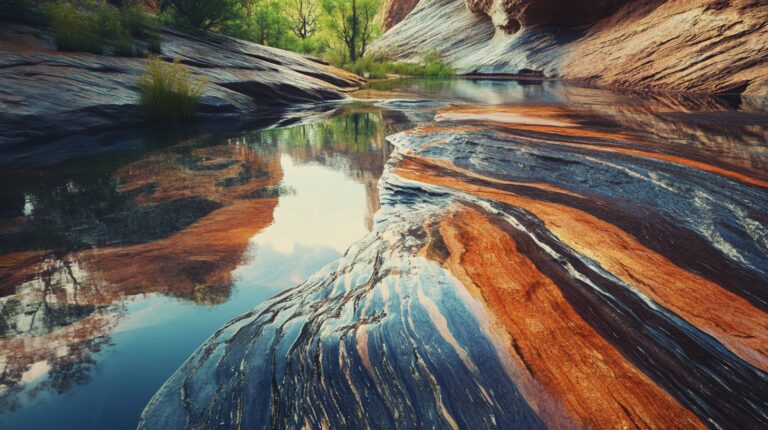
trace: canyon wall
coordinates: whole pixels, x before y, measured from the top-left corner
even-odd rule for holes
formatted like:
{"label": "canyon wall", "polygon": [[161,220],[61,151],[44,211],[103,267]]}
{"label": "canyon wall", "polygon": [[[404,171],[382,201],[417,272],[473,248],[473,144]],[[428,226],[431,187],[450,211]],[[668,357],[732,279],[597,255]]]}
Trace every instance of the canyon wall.
{"label": "canyon wall", "polygon": [[598,2],[545,0],[422,0],[411,13],[372,45],[371,53],[398,60],[418,61],[428,49],[435,48],[462,73],[505,74],[531,73],[606,86],[700,93],[739,93],[768,96],[768,2],[761,0],[603,0]]}
{"label": "canyon wall", "polygon": [[383,30],[388,30],[400,22],[415,8],[419,1],[420,0],[384,0],[380,9],[379,16]]}

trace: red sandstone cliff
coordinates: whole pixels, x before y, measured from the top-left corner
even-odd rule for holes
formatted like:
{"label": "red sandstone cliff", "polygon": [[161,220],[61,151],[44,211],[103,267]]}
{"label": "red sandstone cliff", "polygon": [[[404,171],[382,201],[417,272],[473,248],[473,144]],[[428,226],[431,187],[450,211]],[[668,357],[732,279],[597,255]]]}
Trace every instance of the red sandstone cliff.
{"label": "red sandstone cliff", "polygon": [[380,17],[382,24],[384,30],[388,30],[400,22],[415,8],[419,1],[420,0],[384,0],[380,10]]}
{"label": "red sandstone cliff", "polygon": [[460,72],[497,73],[518,73],[532,69],[549,76],[608,86],[701,93],[739,93],[768,96],[768,0],[599,0],[422,0],[400,25],[388,32],[371,47],[372,53],[402,60],[419,60],[428,49],[437,48]]}

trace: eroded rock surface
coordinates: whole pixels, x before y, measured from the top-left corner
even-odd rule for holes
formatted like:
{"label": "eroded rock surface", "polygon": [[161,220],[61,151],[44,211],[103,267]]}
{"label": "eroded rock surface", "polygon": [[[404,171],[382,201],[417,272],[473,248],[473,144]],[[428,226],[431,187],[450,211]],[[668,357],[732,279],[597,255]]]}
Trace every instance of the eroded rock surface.
{"label": "eroded rock surface", "polygon": [[[370,234],[302,285],[277,296],[217,331],[158,392],[143,414],[140,429],[173,428],[512,428],[761,428],[768,425],[768,250],[763,226],[768,218],[768,180],[764,168],[765,121],[746,118],[710,132],[697,112],[721,114],[725,106],[689,103],[681,99],[602,108],[573,108],[550,102],[534,104],[439,107],[433,119],[388,138],[396,148],[379,183],[382,207]],[[562,90],[579,107],[596,102],[584,93]],[[477,85],[469,95],[489,100]]]}
{"label": "eroded rock surface", "polygon": [[[145,114],[138,104],[139,98],[137,82],[144,69],[145,59],[107,56],[84,53],[64,53],[56,51],[48,34],[32,27],[2,22],[0,26],[0,148],[31,139],[65,135],[81,131],[139,124],[145,122]],[[202,100],[201,113],[212,115],[259,115],[280,110],[293,105],[342,99],[347,91],[360,85],[361,81],[356,76],[294,53],[212,34],[204,40],[164,28],[161,37],[163,59],[177,59],[191,67],[194,77],[205,77],[208,81]]]}
{"label": "eroded rock surface", "polygon": [[475,13],[489,16],[497,27],[509,34],[514,33],[522,27],[527,27],[553,25],[575,25],[590,24],[603,17],[621,5],[628,2],[627,0],[466,0],[466,4],[469,10]]}
{"label": "eroded rock surface", "polygon": [[380,17],[384,30],[388,30],[403,20],[416,6],[420,0],[385,0],[382,4],[380,11]]}
{"label": "eroded rock surface", "polygon": [[702,93],[740,93],[756,95],[768,95],[768,2],[748,0],[657,0],[591,2],[491,0],[422,0],[410,15],[371,46],[371,52],[401,60],[419,60],[428,49],[436,48],[463,73],[511,74],[537,72],[543,75],[618,87]]}

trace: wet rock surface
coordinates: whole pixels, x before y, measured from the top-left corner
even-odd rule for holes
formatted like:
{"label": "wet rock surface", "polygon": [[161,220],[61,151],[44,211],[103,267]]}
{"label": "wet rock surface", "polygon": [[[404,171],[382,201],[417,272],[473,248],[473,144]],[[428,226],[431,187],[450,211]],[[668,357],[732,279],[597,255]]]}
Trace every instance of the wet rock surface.
{"label": "wet rock surface", "polygon": [[[720,114],[728,108],[715,99],[651,98],[628,104],[596,101],[593,90],[563,88],[519,104],[498,104],[490,95],[520,89],[535,94],[535,86],[501,84],[486,93],[474,84],[462,103],[438,107],[414,127],[388,137],[395,147],[379,182],[381,206],[370,234],[306,282],[279,295],[223,326],[163,386],[144,411],[140,428],[474,428],[762,428],[768,424],[768,245],[764,227],[768,221],[768,178],[765,174],[765,122],[735,121],[715,130],[697,116]],[[390,101],[388,105],[407,111],[407,104]],[[566,96],[570,106],[552,102]],[[474,97],[486,105],[467,104]]]}
{"label": "wet rock surface", "polygon": [[542,75],[623,88],[702,93],[739,93],[765,96],[768,91],[768,3],[757,1],[656,0],[584,2],[487,0],[423,0],[406,18],[371,46],[372,53],[402,60],[419,60],[428,49],[436,48],[463,73],[502,74],[529,74],[535,72]]}
{"label": "wet rock surface", "polygon": [[[140,106],[137,82],[144,69],[145,59],[56,51],[51,41],[53,37],[43,30],[0,21],[0,148],[6,149],[21,142],[66,135],[89,130],[97,130],[145,124],[147,118]],[[190,67],[195,78],[204,77],[208,80],[202,99],[201,113],[208,117],[251,117],[277,114],[290,106],[344,99],[346,92],[362,84],[357,77],[316,60],[293,53],[213,34],[203,39],[164,28],[161,35],[162,49],[161,57],[168,60],[177,59]]]}

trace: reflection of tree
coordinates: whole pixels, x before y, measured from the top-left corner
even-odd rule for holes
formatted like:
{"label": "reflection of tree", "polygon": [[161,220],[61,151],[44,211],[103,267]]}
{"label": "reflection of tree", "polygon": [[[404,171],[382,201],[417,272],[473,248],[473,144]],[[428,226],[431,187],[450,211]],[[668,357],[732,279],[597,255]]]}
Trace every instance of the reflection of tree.
{"label": "reflection of tree", "polygon": [[97,298],[99,291],[95,284],[88,282],[86,297],[81,297],[81,290],[85,287],[78,278],[82,273],[73,261],[67,258],[47,258],[40,265],[36,278],[19,287],[20,292],[0,302],[0,337],[17,336],[35,336],[49,333],[59,328],[83,319],[95,312],[98,308],[97,303],[103,302],[104,298]]}
{"label": "reflection of tree", "polygon": [[33,397],[50,390],[63,393],[86,381],[91,369],[95,364],[91,356],[110,341],[108,334],[120,316],[120,307],[113,304],[118,296],[115,292],[105,293],[85,272],[78,261],[66,258],[47,258],[41,265],[39,273],[34,279],[19,286],[17,293],[0,301],[0,397],[0,410],[12,410],[20,405],[22,395]]}
{"label": "reflection of tree", "polygon": [[250,239],[272,221],[272,213],[282,192],[279,153],[289,153],[296,162],[332,166],[367,187],[369,219],[379,206],[377,184],[390,150],[385,140],[387,121],[380,112],[367,108],[306,125],[256,132],[234,137],[189,141],[129,158],[126,162],[89,163],[27,178],[12,191],[30,202],[31,215],[19,218],[20,211],[11,211],[15,219],[0,228],[0,290],[7,296],[0,299],[0,411],[18,407],[25,397],[50,392],[64,393],[87,381],[95,363],[93,355],[110,343],[109,336],[123,312],[122,304],[129,295],[159,293],[213,306],[229,299],[232,270],[237,266]]}
{"label": "reflection of tree", "polygon": [[249,135],[249,142],[256,147],[276,146],[291,155],[294,161],[302,163],[316,163],[328,166],[343,172],[349,177],[365,186],[368,200],[366,222],[368,229],[372,228],[373,215],[379,208],[378,182],[391,149],[384,137],[390,132],[385,116],[381,111],[369,109],[356,109],[318,122],[279,129],[267,130]]}
{"label": "reflection of tree", "polygon": [[282,176],[276,150],[258,153],[228,140],[216,142],[193,140],[133,159],[121,165],[68,167],[50,176],[47,171],[35,179],[34,174],[17,182],[13,192],[23,196],[31,208],[27,216],[19,217],[20,210],[11,213],[17,219],[4,219],[0,234],[0,289],[7,296],[0,299],[0,410],[16,409],[25,399],[47,392],[63,393],[87,381],[96,361],[92,355],[110,342],[109,335],[123,312],[122,302],[130,295],[156,292],[210,305],[226,302],[231,292],[231,272],[240,261],[250,238],[271,222]]}
{"label": "reflection of tree", "polygon": [[[21,407],[23,401],[34,398],[47,392],[53,391],[59,394],[65,394],[74,388],[87,382],[97,363],[92,357],[110,343],[111,339],[106,335],[82,340],[72,339],[66,339],[59,342],[49,349],[35,354],[2,356],[6,360],[5,367],[0,375],[0,412],[7,412],[15,410]],[[43,365],[45,373],[37,380],[25,381],[25,375],[32,371],[34,367]],[[64,347],[68,350],[65,356],[58,356],[59,350]],[[29,357],[34,357],[39,361],[24,360]]]}

